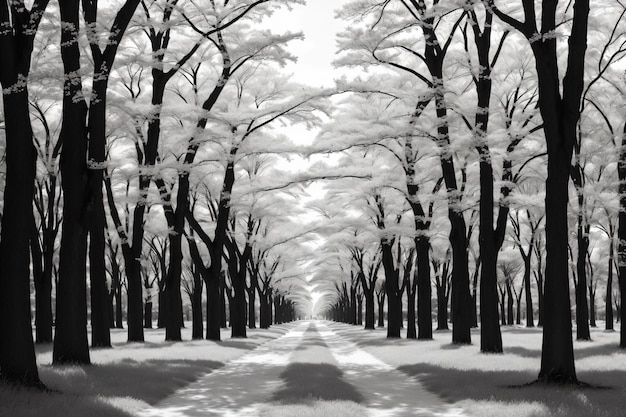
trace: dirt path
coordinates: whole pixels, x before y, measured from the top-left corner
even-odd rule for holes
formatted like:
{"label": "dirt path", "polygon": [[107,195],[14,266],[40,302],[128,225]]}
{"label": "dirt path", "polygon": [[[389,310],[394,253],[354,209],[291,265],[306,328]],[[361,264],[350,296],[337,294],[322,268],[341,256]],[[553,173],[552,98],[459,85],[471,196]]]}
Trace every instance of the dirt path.
{"label": "dirt path", "polygon": [[461,411],[446,404],[439,398],[423,389],[419,383],[363,351],[350,341],[334,332],[323,322],[305,322],[297,322],[288,333],[279,338],[265,344],[163,400],[153,408],[144,411],[141,415],[145,417],[246,416],[264,417],[287,416],[343,416],[400,417],[439,416],[454,417],[463,415]]}

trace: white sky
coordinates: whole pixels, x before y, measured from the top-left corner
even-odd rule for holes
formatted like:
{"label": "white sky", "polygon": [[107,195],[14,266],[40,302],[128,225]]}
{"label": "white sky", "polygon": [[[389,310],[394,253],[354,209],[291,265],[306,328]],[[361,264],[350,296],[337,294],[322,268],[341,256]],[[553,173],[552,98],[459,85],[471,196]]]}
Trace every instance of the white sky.
{"label": "white sky", "polygon": [[335,10],[346,4],[349,0],[308,0],[306,5],[295,6],[291,11],[284,9],[272,16],[270,21],[274,30],[278,33],[288,31],[296,32],[300,31],[304,32],[305,40],[292,43],[290,48],[293,54],[298,56],[298,62],[288,66],[287,70],[292,73],[294,81],[304,83],[314,87],[332,87],[333,79],[339,76],[340,71],[333,69],[332,63],[337,48],[335,39],[336,35],[346,25],[341,21],[335,18]]}

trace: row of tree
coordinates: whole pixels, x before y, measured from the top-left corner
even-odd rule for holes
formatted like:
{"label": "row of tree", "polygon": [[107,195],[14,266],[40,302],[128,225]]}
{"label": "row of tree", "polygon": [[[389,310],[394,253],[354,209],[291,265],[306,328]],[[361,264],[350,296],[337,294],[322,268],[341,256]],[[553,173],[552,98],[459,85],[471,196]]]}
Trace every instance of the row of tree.
{"label": "row of tree", "polygon": [[[247,310],[259,296],[261,320],[268,315],[269,290],[287,317],[310,310],[304,278],[309,274],[345,301],[338,314],[358,317],[358,309],[344,304],[363,291],[366,325],[373,328],[375,299],[381,308],[386,297],[389,337],[400,336],[404,292],[408,297],[409,324],[418,338],[432,338],[432,279],[436,285],[440,328],[447,325],[443,304],[450,296],[453,343],[471,343],[470,330],[480,319],[482,352],[503,352],[499,316],[498,261],[502,248],[516,248],[523,259],[526,305],[532,305],[530,275],[535,274],[544,336],[540,381],[576,383],[571,332],[570,276],[575,279],[577,337],[588,337],[588,294],[592,264],[607,264],[607,294],[612,294],[612,276],[616,264],[621,288],[626,280],[624,256],[626,155],[621,144],[623,77],[615,64],[624,56],[624,7],[619,1],[605,0],[590,14],[588,0],[569,2],[543,0],[540,8],[530,1],[500,9],[492,0],[460,2],[393,0],[377,3],[355,0],[340,12],[352,25],[339,39],[339,65],[367,68],[371,75],[340,81],[335,92],[346,92],[344,101],[326,99],[331,93],[292,85],[279,69],[294,58],[285,46],[301,34],[275,34],[261,23],[275,9],[304,1],[240,0],[196,2],[127,0],[114,7],[99,7],[95,1],[60,0],[58,9],[45,0],[34,2],[29,10],[22,1],[0,4],[4,136],[6,168],[0,249],[0,334],[14,335],[0,339],[0,374],[7,379],[40,386],[33,347],[29,292],[32,269],[35,292],[37,338],[49,342],[55,320],[53,363],[89,362],[87,319],[90,311],[93,345],[109,346],[111,294],[119,300],[125,288],[129,341],[143,341],[148,287],[157,286],[167,340],[180,341],[183,305],[182,288],[189,291],[195,319],[194,335],[201,334],[202,285],[206,288],[207,339],[219,340],[227,295],[233,336],[245,336]],[[292,202],[303,194],[293,186],[316,179],[333,179],[315,210],[323,215],[318,222],[307,221],[295,211],[303,208]],[[323,113],[331,115],[331,103],[336,107],[316,142],[304,151],[281,132],[279,123],[317,126]],[[305,174],[278,171],[273,165],[290,165],[285,157],[301,152],[333,154],[328,163],[310,166]],[[318,236],[325,245],[305,244],[309,236]],[[384,291],[376,288],[377,276],[384,276]],[[160,246],[151,247],[152,236],[160,236]],[[544,198],[545,212],[534,208]],[[329,297],[318,308],[335,304]]]}
{"label": "row of tree", "polygon": [[[167,340],[180,341],[183,312],[182,288],[188,288],[194,313],[194,337],[202,336],[202,290],[206,287],[206,339],[219,340],[227,294],[233,337],[246,337],[246,317],[254,324],[255,298],[259,295],[261,327],[295,317],[295,301],[307,297],[296,273],[297,257],[280,257],[278,246],[294,239],[280,189],[286,186],[258,179],[260,171],[276,174],[269,166],[281,158],[277,156],[295,146],[273,129],[278,122],[311,124],[318,120],[313,110],[320,108],[323,94],[290,84],[278,69],[293,58],[285,46],[301,34],[276,34],[259,24],[277,8],[300,3],[263,0],[193,3],[170,0],[151,2],[128,0],[106,8],[94,1],[63,0],[56,6],[46,0],[34,2],[30,9],[21,1],[0,4],[3,105],[2,109],[6,167],[0,251],[0,334],[0,374],[4,379],[40,387],[32,336],[29,288],[32,270],[35,292],[36,340],[53,343],[53,363],[90,363],[87,323],[90,316],[92,346],[110,346],[111,300],[116,297],[117,321],[121,318],[122,288],[126,294],[128,341],[142,342],[151,295],[144,292],[158,282],[159,306]],[[193,277],[182,285],[186,273]]]}
{"label": "row of tree", "polygon": [[[590,339],[589,300],[595,300],[598,276],[606,272],[606,313],[612,326],[613,274],[617,269],[621,291],[617,305],[622,305],[626,282],[623,258],[626,227],[624,188],[623,100],[624,78],[619,62],[626,52],[624,6],[620,1],[599,2],[591,12],[587,1],[500,2],[434,2],[398,0],[374,4],[368,1],[353,1],[339,13],[350,22],[350,28],[340,36],[338,64],[352,68],[364,67],[373,74],[341,83],[356,93],[339,105],[334,121],[326,128],[312,152],[341,153],[339,164],[355,166],[362,179],[329,187],[328,197],[341,209],[322,212],[351,231],[328,252],[335,253],[344,270],[336,289],[331,287],[326,305],[337,315],[354,317],[353,297],[359,285],[366,302],[366,316],[371,316],[376,272],[380,267],[387,299],[388,337],[399,337],[402,320],[402,295],[407,293],[408,333],[413,335],[416,298],[418,337],[431,338],[431,279],[437,281],[437,291],[445,301],[442,271],[450,272],[452,343],[471,343],[470,329],[479,319],[481,352],[502,353],[499,283],[506,280],[507,266],[498,278],[498,266],[510,263],[512,257],[501,253],[518,250],[523,266],[528,321],[533,320],[531,274],[536,274],[540,321],[544,328],[540,381],[576,384],[572,336],[570,278],[574,283],[577,338]],[[360,251],[367,251],[370,260],[363,267]],[[620,346],[626,346],[626,329],[621,329]],[[444,263],[449,249],[450,265]]]}

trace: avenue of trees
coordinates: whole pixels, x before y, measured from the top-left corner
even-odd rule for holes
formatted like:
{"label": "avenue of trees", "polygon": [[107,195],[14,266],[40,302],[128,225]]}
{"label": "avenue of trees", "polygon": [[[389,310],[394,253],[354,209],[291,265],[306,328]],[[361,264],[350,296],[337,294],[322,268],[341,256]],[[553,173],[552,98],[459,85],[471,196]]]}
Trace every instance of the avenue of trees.
{"label": "avenue of trees", "polygon": [[[484,1],[351,0],[338,13],[348,26],[339,36],[336,65],[350,71],[332,91],[294,84],[284,67],[297,58],[290,46],[303,37],[271,26],[274,11],[304,4],[304,0],[118,0],[99,5],[96,0],[20,1],[0,2],[0,81],[3,93],[0,121],[3,199],[0,238],[0,378],[41,388],[33,343],[53,343],[53,364],[90,362],[89,347],[111,347],[110,328],[126,326],[129,342],[143,342],[145,328],[163,327],[167,341],[180,341],[184,320],[191,320],[192,337],[220,341],[220,329],[229,326],[233,337],[246,337],[247,328],[264,327],[314,314],[374,329],[385,325],[388,337],[399,337],[405,323],[408,338],[432,339],[434,329],[452,328],[452,343],[471,344],[471,328],[479,327],[481,352],[503,353],[501,325],[544,326],[540,382],[577,383],[572,342],[572,317],[578,339],[590,340],[589,328],[602,318],[608,331],[626,319],[626,195],[625,104],[626,5],[619,0],[586,1]],[[313,143],[305,145],[290,135],[295,124],[320,131]],[[322,184],[320,193],[305,195],[312,183]],[[620,326],[620,348],[626,348],[626,327]]]}

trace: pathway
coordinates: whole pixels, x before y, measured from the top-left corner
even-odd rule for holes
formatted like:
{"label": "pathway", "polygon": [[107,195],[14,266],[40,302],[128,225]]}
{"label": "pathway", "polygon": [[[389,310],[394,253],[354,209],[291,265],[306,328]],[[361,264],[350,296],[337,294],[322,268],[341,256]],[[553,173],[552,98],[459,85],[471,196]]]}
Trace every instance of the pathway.
{"label": "pathway", "polygon": [[355,344],[334,332],[323,322],[304,321],[298,323],[286,334],[259,347],[246,355],[203,377],[142,413],[142,417],[194,417],[198,416],[247,417],[262,417],[287,416],[295,414],[310,416],[326,416],[331,408],[333,416],[410,417],[458,417],[463,415],[461,410],[444,403],[440,398],[425,390],[419,382],[398,371],[359,348]]}

